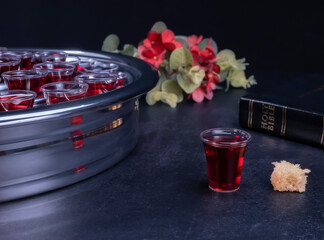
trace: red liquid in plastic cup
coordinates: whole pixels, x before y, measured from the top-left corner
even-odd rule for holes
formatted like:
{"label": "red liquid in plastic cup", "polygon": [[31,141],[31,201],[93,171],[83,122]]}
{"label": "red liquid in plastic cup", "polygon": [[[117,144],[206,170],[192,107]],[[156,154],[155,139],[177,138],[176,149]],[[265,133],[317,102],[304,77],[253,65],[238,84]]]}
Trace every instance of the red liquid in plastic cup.
{"label": "red liquid in plastic cup", "polygon": [[33,106],[34,100],[36,96],[36,93],[31,91],[23,90],[6,90],[4,91],[0,91],[0,112],[15,110],[25,109],[34,107]]}
{"label": "red liquid in plastic cup", "polygon": [[113,90],[116,88],[117,78],[108,74],[103,73],[100,73],[96,74],[83,74],[76,77],[76,81],[80,82],[81,83],[87,83],[89,87],[86,96],[92,96],[108,92]]}
{"label": "red liquid in plastic cup", "polygon": [[124,86],[126,78],[127,78],[127,74],[123,72],[117,72],[116,77],[117,77],[117,81],[115,87],[116,88],[120,88]]}
{"label": "red liquid in plastic cup", "polygon": [[52,55],[50,56],[44,57],[43,60],[44,63],[65,63],[73,65],[75,67],[74,69],[73,76],[74,78],[77,74],[78,68],[79,68],[80,58],[75,56],[67,56],[63,58],[62,57],[61,55]]}
{"label": "red liquid in plastic cup", "polygon": [[32,61],[33,55],[33,53],[32,52],[24,51],[10,51],[6,52],[6,54],[14,56],[16,56],[21,59],[20,66],[19,70],[27,70],[32,69],[33,65]]}
{"label": "red liquid in plastic cup", "polygon": [[57,62],[59,63],[53,62],[55,63],[40,63],[33,66],[33,68],[37,71],[42,72],[46,71],[48,74],[47,73],[48,82],[68,81],[72,80],[75,67],[71,64],[66,63],[62,62]]}
{"label": "red liquid in plastic cup", "polygon": [[55,104],[68,101],[77,100],[85,97],[88,87],[88,85],[84,83],[70,82],[56,82],[52,83],[46,84],[41,87],[42,91],[46,100],[47,104]]}
{"label": "red liquid in plastic cup", "polygon": [[16,56],[8,55],[5,53],[0,53],[0,74],[1,74],[8,71],[17,70],[19,69],[20,62],[21,62],[20,58]]}
{"label": "red liquid in plastic cup", "polygon": [[82,72],[85,73],[116,73],[116,72],[119,67],[117,64],[108,62],[92,61],[88,63],[90,64],[86,64],[81,67],[83,68],[78,70]]}
{"label": "red liquid in plastic cup", "polygon": [[48,79],[46,78],[47,74],[47,72],[38,72],[35,70],[17,70],[15,71],[9,71],[2,74],[2,76],[6,85],[8,89],[12,90],[16,89],[25,90],[30,90],[36,92],[37,96],[38,97],[42,97],[43,95],[41,91],[41,86],[47,83],[48,83]]}
{"label": "red liquid in plastic cup", "polygon": [[44,62],[45,58],[49,56],[51,56],[60,57],[63,62],[68,55],[68,54],[62,51],[38,51],[40,52],[35,52],[32,59],[33,64],[41,63]]}
{"label": "red liquid in plastic cup", "polygon": [[202,132],[200,136],[204,146],[207,163],[207,171],[209,183],[209,189],[220,192],[231,192],[239,189],[244,157],[247,146],[251,138],[250,134],[242,130],[236,129],[225,129],[216,128],[214,129],[210,129]]}

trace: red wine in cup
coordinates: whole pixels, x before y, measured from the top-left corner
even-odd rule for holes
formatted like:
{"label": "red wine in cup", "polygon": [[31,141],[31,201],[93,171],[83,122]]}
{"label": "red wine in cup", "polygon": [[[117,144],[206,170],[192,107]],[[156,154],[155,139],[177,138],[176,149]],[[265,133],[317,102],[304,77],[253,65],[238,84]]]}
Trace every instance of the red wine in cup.
{"label": "red wine in cup", "polygon": [[51,56],[60,57],[61,61],[65,61],[65,59],[68,55],[68,54],[64,52],[50,51],[42,51],[38,52],[35,52],[32,59],[32,63],[35,64],[42,63],[46,57]]}
{"label": "red wine in cup", "polygon": [[125,80],[127,76],[127,74],[123,72],[117,72],[116,76],[117,80],[115,86],[116,89],[119,88],[123,87],[125,83]]}
{"label": "red wine in cup", "polygon": [[81,99],[85,97],[85,93],[78,94],[74,95],[64,94],[57,95],[53,95],[49,93],[47,96],[47,97],[49,104],[55,104],[59,103],[64,102],[75,100]]}
{"label": "red wine in cup", "polygon": [[[232,191],[238,189],[240,185],[241,176],[243,164],[244,156],[247,147],[239,144],[235,147],[217,147],[210,144],[203,142],[206,156],[207,164],[207,170],[210,188],[219,191]],[[236,135],[231,135],[227,136],[219,136],[204,138],[216,144],[220,143],[222,144],[239,142],[246,141],[247,138]]]}
{"label": "red wine in cup", "polygon": [[18,70],[19,66],[19,62],[15,62],[13,61],[9,58],[1,58],[0,56],[0,74],[5,72],[14,70]]}
{"label": "red wine in cup", "polygon": [[[13,90],[17,89],[26,90],[30,90],[36,92],[38,98],[43,96],[43,94],[41,90],[41,86],[47,83],[49,83],[49,79],[47,78],[45,74],[40,74],[37,77],[37,73],[32,70],[28,70],[30,71],[19,71],[15,76],[14,72],[9,72],[13,74],[10,77],[9,73],[7,78],[7,74],[3,76],[8,89]],[[28,77],[28,74],[34,75],[29,77]],[[25,79],[23,74],[27,74],[26,75]]]}
{"label": "red wine in cup", "polygon": [[124,86],[124,79],[118,79],[115,86],[116,88],[120,88]]}
{"label": "red wine in cup", "polygon": [[32,69],[33,66],[32,61],[33,53],[26,51],[11,51],[6,53],[7,54],[11,54],[9,55],[15,56],[19,58],[20,58],[21,62],[20,63],[20,70],[27,70]]}
{"label": "red wine in cup", "polygon": [[48,63],[67,63],[73,65],[75,67],[72,75],[74,78],[77,74],[79,64],[80,60],[80,58],[75,56],[69,56],[62,58],[62,56],[50,55],[51,56],[46,56],[43,60],[43,62]]}
{"label": "red wine in cup", "polygon": [[109,91],[114,90],[115,86],[115,82],[107,81],[108,82],[101,81],[103,82],[87,82],[87,83],[89,86],[86,96],[92,96],[104,93]]}
{"label": "red wine in cup", "polygon": [[25,56],[27,57],[22,57],[21,60],[21,69],[23,70],[27,70],[32,69],[33,65],[32,60],[32,56]]}
{"label": "red wine in cup", "polygon": [[52,82],[67,81],[72,81],[73,76],[71,75],[60,75],[49,73],[48,72],[47,78],[47,82]]}
{"label": "red wine in cup", "polygon": [[63,102],[71,101],[83,98],[85,97],[88,87],[88,85],[84,83],[70,82],[52,82],[54,83],[49,83],[44,85],[41,87],[42,91],[43,92],[46,99],[47,104],[55,104]]}
{"label": "red wine in cup", "polygon": [[34,100],[33,98],[30,98],[30,96],[25,94],[9,94],[11,95],[4,96],[0,96],[0,112],[7,111],[25,109],[30,108],[33,106]]}
{"label": "red wine in cup", "polygon": [[65,81],[71,81],[73,77],[73,73],[63,66],[59,66],[59,67],[54,66],[53,69],[54,70],[62,70],[62,72],[61,73],[57,72],[51,72],[50,68],[48,71],[49,71],[47,78],[48,77],[50,81],[50,82]]}
{"label": "red wine in cup", "polygon": [[38,71],[41,71],[46,70],[48,74],[47,75],[47,81],[50,82],[69,81],[71,81],[73,77],[73,73],[75,68],[75,66],[63,62],[63,63],[57,62],[59,63],[43,63],[37,64],[33,67]]}

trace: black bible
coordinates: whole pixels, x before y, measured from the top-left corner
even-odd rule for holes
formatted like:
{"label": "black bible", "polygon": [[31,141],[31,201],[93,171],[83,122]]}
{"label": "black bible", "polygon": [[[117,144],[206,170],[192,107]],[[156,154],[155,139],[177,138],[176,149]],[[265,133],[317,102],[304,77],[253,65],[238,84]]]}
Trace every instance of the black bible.
{"label": "black bible", "polygon": [[241,126],[273,135],[293,140],[323,148],[324,148],[324,82],[320,81],[323,83],[305,91],[296,93],[293,91],[286,94],[249,94],[241,97],[239,111],[239,121]]}

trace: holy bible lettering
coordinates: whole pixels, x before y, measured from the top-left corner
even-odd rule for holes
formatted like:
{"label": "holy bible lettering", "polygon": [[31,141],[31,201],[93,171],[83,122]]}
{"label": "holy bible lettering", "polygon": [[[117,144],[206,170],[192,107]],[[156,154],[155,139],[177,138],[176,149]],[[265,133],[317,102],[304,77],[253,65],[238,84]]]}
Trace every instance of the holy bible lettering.
{"label": "holy bible lettering", "polygon": [[275,106],[272,105],[262,104],[262,113],[261,124],[261,128],[264,129],[271,131],[274,131],[275,117]]}

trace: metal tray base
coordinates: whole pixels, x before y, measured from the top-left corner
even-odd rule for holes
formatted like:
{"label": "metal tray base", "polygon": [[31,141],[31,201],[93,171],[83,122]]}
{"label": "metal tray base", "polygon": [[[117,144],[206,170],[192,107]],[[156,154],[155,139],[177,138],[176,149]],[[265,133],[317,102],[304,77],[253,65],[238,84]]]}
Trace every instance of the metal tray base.
{"label": "metal tray base", "polygon": [[39,106],[31,109],[0,113],[0,163],[0,202],[21,198],[49,191],[69,185],[88,178],[114,165],[123,159],[136,146],[138,135],[138,97],[154,87],[158,79],[157,72],[146,63],[134,58],[113,54],[103,54],[77,51],[77,56],[86,56],[97,57],[102,60],[117,61],[121,66],[122,70],[128,73],[128,85],[124,87],[111,92],[79,100],[48,106]]}

